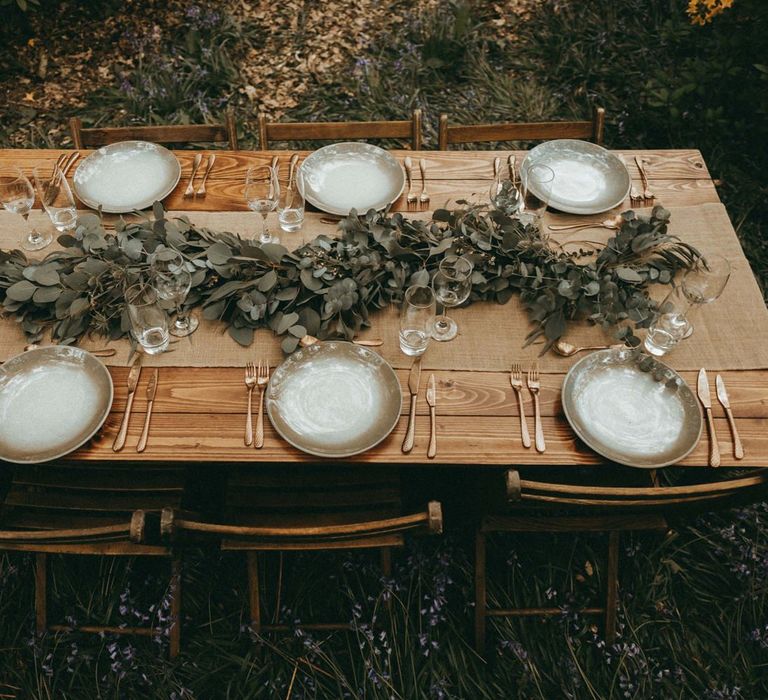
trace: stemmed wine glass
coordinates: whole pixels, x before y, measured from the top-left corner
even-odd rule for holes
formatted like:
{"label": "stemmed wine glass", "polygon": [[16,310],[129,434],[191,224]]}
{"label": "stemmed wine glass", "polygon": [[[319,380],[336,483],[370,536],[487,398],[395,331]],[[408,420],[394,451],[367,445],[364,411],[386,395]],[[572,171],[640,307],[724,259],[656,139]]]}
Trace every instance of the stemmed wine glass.
{"label": "stemmed wine glass", "polygon": [[712,254],[698,259],[694,266],[685,273],[681,283],[674,288],[660,304],[658,317],[651,323],[644,343],[645,349],[653,355],[660,356],[671,350],[678,343],[692,334],[694,329],[689,317],[692,310],[701,305],[713,302],[721,295],[730,276],[731,268],[729,261],[720,255]]}
{"label": "stemmed wine glass", "polygon": [[440,263],[437,271],[434,276],[432,283],[436,298],[444,307],[444,313],[436,317],[431,336],[438,341],[450,341],[457,335],[458,327],[455,321],[446,315],[447,309],[461,304],[468,298],[471,291],[471,278],[473,267],[472,263],[467,259],[456,255],[446,255]]}
{"label": "stemmed wine glass", "polygon": [[[28,217],[35,200],[35,192],[31,183],[20,168],[16,168],[14,175],[0,176],[0,201],[6,210],[20,214],[29,227]],[[52,242],[53,237],[50,232],[40,233],[33,226],[22,241],[21,246],[24,250],[31,251],[41,250]]]}
{"label": "stemmed wine glass", "polygon": [[270,234],[267,224],[267,215],[276,208],[279,200],[280,190],[277,169],[270,166],[256,166],[249,168],[247,173],[245,191],[245,199],[250,209],[260,213],[262,217],[262,230],[259,237],[260,244],[278,243],[280,239]]}
{"label": "stemmed wine glass", "polygon": [[183,257],[178,251],[171,249],[162,249],[150,257],[151,281],[159,299],[173,303],[176,309],[176,318],[169,331],[173,336],[182,337],[192,334],[198,327],[199,323],[197,318],[181,308],[191,288],[191,274],[186,268],[186,264]]}

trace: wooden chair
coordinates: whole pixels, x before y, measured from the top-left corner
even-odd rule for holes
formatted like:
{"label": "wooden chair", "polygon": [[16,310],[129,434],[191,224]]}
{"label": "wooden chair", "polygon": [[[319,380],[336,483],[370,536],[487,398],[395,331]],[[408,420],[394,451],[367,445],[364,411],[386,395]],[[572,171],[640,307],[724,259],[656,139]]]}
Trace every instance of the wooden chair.
{"label": "wooden chair", "polygon": [[[169,509],[162,511],[161,532],[168,543],[178,545],[186,538],[213,537],[221,540],[222,549],[245,552],[246,558],[251,626],[255,633],[291,631],[287,625],[262,623],[258,554],[272,551],[306,551],[379,548],[384,576],[391,576],[391,548],[404,545],[404,532],[422,532],[437,534],[442,533],[442,514],[440,502],[430,502],[424,511],[402,516],[399,477],[397,468],[364,467],[308,466],[265,468],[237,468],[229,478],[225,498],[225,523],[212,523],[186,518]],[[306,629],[323,630],[350,629],[347,623],[324,622],[302,625]]]}
{"label": "wooden chair", "polygon": [[422,146],[422,113],[420,109],[414,109],[410,120],[392,121],[342,122],[268,122],[266,115],[260,114],[258,118],[259,146],[261,150],[269,150],[271,141],[331,140],[380,139],[401,139],[410,142],[410,149],[420,150]]}
{"label": "wooden chair", "polygon": [[[581,613],[604,615],[606,643],[611,644],[615,641],[617,606],[620,533],[628,531],[667,531],[669,520],[680,515],[734,505],[743,500],[752,501],[768,487],[768,469],[752,475],[724,481],[694,483],[678,486],[659,487],[654,471],[645,473],[651,479],[648,486],[623,486],[589,485],[589,473],[563,483],[522,478],[516,469],[505,472],[506,512],[483,515],[475,536],[475,645],[479,655],[485,651],[487,617],[504,617],[549,616],[561,614],[560,608],[532,608],[496,609],[487,607],[486,584],[486,539],[489,534],[501,532],[583,533],[590,532],[607,532],[608,538],[606,587],[604,605],[583,609]],[[604,484],[604,469],[595,482]]]}
{"label": "wooden chair", "polygon": [[34,552],[36,556],[35,581],[36,633],[67,631],[152,636],[152,627],[121,627],[89,624],[75,627],[61,624],[49,624],[47,609],[47,555],[161,556],[171,558],[171,585],[173,592],[171,607],[170,656],[176,657],[180,644],[180,612],[181,592],[180,561],[167,546],[147,544],[145,536],[147,513],[154,512],[156,519],[161,508],[171,502],[180,507],[184,486],[184,470],[180,468],[151,468],[141,465],[89,465],[46,464],[18,466],[14,471],[9,489],[0,508],[0,549]]}
{"label": "wooden chair", "polygon": [[448,126],[448,114],[441,114],[439,121],[439,150],[448,150],[449,145],[453,144],[539,140],[564,138],[577,139],[588,139],[599,145],[603,143],[605,109],[597,106],[593,111],[592,119],[588,121],[577,121],[514,123]]}
{"label": "wooden chair", "polygon": [[238,150],[237,129],[233,113],[228,111],[225,115],[224,123],[217,124],[179,125],[146,126],[138,127],[82,128],[82,121],[77,117],[72,117],[69,121],[71,136],[75,150],[91,147],[99,147],[116,142],[130,140],[139,140],[162,144],[218,142],[227,142],[230,150]]}

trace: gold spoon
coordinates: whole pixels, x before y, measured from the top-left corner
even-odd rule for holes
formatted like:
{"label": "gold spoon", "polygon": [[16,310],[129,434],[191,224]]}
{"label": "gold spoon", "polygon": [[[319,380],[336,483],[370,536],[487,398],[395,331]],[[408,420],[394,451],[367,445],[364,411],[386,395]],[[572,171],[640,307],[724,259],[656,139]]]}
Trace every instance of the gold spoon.
{"label": "gold spoon", "polygon": [[[100,349],[90,350],[86,351],[95,356],[100,357],[110,357],[116,354],[116,348],[102,348]],[[45,347],[38,344],[28,344],[23,347],[25,352],[36,349],[41,347]]]}
{"label": "gold spoon", "polygon": [[585,223],[569,225],[549,225],[548,228],[553,231],[561,231],[578,229],[583,228],[596,228],[617,229],[621,226],[622,220],[621,214],[598,223]]}
{"label": "gold spoon", "polygon": [[558,354],[564,357],[569,357],[586,350],[592,350],[607,349],[615,346],[608,345],[578,347],[564,340],[560,339],[553,344],[552,349]]}
{"label": "gold spoon", "polygon": [[[377,347],[383,345],[383,339],[360,339],[350,341],[357,345],[369,347]],[[320,341],[319,339],[310,335],[305,335],[299,340],[301,347],[307,347]]]}

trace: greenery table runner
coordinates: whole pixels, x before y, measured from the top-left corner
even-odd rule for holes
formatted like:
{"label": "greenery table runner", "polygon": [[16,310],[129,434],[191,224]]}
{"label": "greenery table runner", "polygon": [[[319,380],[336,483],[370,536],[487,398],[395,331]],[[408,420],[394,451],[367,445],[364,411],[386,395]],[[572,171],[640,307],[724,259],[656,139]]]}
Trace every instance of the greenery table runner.
{"label": "greenery table runner", "polygon": [[[677,370],[694,369],[703,366],[720,369],[751,369],[768,367],[768,352],[762,340],[768,335],[768,312],[722,204],[671,209],[670,232],[704,252],[727,254],[734,270],[722,298],[694,313],[695,336],[669,356],[669,361]],[[527,335],[536,328],[518,294],[504,295],[505,304],[479,300],[466,308],[452,310],[462,331],[459,337],[449,344],[431,343],[425,361],[433,369],[507,370],[512,362],[535,358],[543,347],[538,343],[523,349]],[[252,345],[245,347],[231,339],[225,323],[205,320],[198,332],[171,345],[173,352],[147,359],[155,366],[239,366],[254,356],[268,357],[271,364],[279,363],[285,355],[280,346],[283,339],[267,329],[257,331]],[[406,368],[410,360],[398,351],[398,310],[387,302],[380,310],[371,305],[369,320],[371,326],[359,337],[380,337],[386,342],[380,351],[394,367]],[[237,232],[247,237],[253,234],[257,222],[254,214],[219,212],[167,212],[167,220],[184,215],[199,229]],[[303,230],[297,234],[283,234],[283,245],[293,250],[320,236],[331,238],[341,235],[333,226],[321,223],[318,214],[309,214]],[[564,337],[578,345],[614,342],[611,335],[585,321],[569,322]],[[4,359],[20,351],[26,341],[16,318],[8,317],[0,322],[0,354]],[[16,246],[22,232],[21,218],[3,212],[0,216],[0,249],[7,250]],[[587,239],[605,243],[616,232],[596,229],[552,235],[560,243]],[[540,360],[543,372],[565,372],[573,361],[548,352]],[[119,352],[106,362],[119,365],[126,363],[130,349],[126,340],[112,342]],[[351,301],[342,284],[333,292],[325,294],[325,302],[342,305]],[[84,347],[101,347],[108,343],[101,337],[84,337],[80,344]],[[655,299],[664,295],[670,288],[662,283],[648,287]],[[429,214],[407,214],[409,219],[429,219]],[[288,316],[284,322],[300,325],[298,320]],[[570,245],[568,251],[586,246]],[[312,273],[324,266],[312,265]],[[336,279],[322,285],[331,288]],[[401,287],[410,280],[398,280]],[[222,249],[222,264],[227,255]],[[475,251],[483,255],[482,246]]]}

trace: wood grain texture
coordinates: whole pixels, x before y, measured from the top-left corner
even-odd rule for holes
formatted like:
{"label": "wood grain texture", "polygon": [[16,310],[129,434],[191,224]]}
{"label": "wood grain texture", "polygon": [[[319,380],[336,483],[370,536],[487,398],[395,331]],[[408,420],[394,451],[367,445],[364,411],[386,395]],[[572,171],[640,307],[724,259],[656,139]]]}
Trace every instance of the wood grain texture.
{"label": "wood grain texture", "polygon": [[[96,463],[197,462],[225,463],[292,462],[312,463],[317,460],[286,445],[267,423],[264,449],[257,451],[243,446],[242,441],[246,396],[240,368],[162,368],[148,451],[138,456],[135,451],[146,408],[144,379],[138,391],[125,451],[115,455],[111,447],[126,400],[126,368],[110,368],[115,382],[115,400],[111,414],[97,437],[73,456],[73,464],[88,462],[91,469]],[[563,374],[549,374],[542,377],[542,411],[547,450],[542,456],[520,445],[516,403],[506,372],[469,372],[458,370],[438,373],[438,463],[469,465],[572,465],[600,463],[601,458],[578,441],[563,418],[559,395]],[[724,466],[768,466],[768,370],[723,373],[746,451],[744,462],[733,461],[729,430],[721,405],[714,403],[715,420]],[[290,151],[233,152],[216,150],[216,166],[208,181],[208,197],[183,200],[181,194],[192,167],[195,151],[176,151],[182,167],[181,185],[165,202],[169,209],[208,211],[246,211],[242,189],[248,166],[267,162],[279,154],[281,178],[286,179]],[[632,156],[642,154],[658,201],[668,206],[692,206],[720,201],[699,150],[624,151],[631,176],[639,178]],[[427,151],[416,154],[425,157],[433,207],[475,193],[484,199],[493,173],[493,159],[510,151]],[[407,421],[402,417],[392,435],[374,450],[346,461],[352,463],[427,464],[428,411],[422,391],[417,404],[416,447],[406,456],[400,448]],[[37,164],[52,167],[61,151],[53,150],[0,151],[0,169],[18,163],[27,171]],[[703,440],[682,465],[702,466],[707,464],[707,440]],[[531,396],[524,391],[526,415],[531,416]],[[397,372],[405,394],[408,372]],[[695,373],[686,371],[684,378],[695,387]],[[399,160],[414,152],[392,151]],[[517,151],[518,167],[525,153]],[[405,210],[402,199],[393,208]],[[564,223],[580,219],[562,216]]]}

